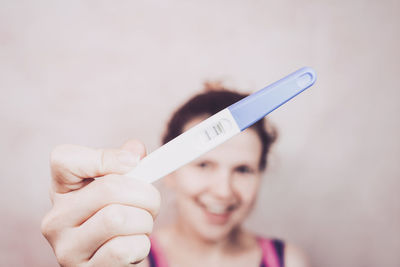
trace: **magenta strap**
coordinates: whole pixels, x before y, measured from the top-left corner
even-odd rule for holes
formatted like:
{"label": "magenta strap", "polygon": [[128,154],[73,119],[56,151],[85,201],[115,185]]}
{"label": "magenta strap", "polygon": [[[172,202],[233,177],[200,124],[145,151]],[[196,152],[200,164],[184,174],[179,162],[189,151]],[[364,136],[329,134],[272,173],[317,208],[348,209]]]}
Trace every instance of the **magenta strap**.
{"label": "magenta strap", "polygon": [[[271,240],[266,238],[257,238],[258,242],[262,250],[262,260],[265,266],[268,267],[280,267],[279,259],[273,244]],[[150,237],[151,245],[151,249],[153,258],[157,267],[168,267],[168,263],[165,256],[162,251],[162,250],[159,245],[155,238]]]}
{"label": "magenta strap", "polygon": [[151,249],[154,261],[155,261],[157,267],[168,267],[168,263],[164,254],[163,254],[162,250],[159,245],[155,238],[150,237],[151,245]]}
{"label": "magenta strap", "polygon": [[263,238],[259,238],[258,241],[260,246],[262,250],[263,258],[263,263],[264,263],[266,267],[280,267],[279,259],[273,244],[271,240],[269,239]]}

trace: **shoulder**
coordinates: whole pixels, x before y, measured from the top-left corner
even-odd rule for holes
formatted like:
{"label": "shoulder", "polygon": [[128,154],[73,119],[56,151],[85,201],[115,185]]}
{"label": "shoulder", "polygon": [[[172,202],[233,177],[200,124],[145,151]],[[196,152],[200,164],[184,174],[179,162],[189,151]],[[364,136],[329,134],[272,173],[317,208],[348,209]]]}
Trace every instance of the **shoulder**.
{"label": "shoulder", "polygon": [[290,243],[285,243],[285,250],[284,257],[285,267],[309,267],[310,265],[307,257],[303,251],[298,247]]}
{"label": "shoulder", "polygon": [[[273,239],[262,237],[257,237],[263,251],[264,256],[266,256],[266,260],[270,262],[275,262],[274,257],[268,257],[268,252],[272,250],[274,251],[276,256],[280,266],[289,267],[309,267],[310,265],[307,257],[305,253],[297,246],[291,243],[287,243],[280,239]],[[276,264],[271,264],[274,266]]]}

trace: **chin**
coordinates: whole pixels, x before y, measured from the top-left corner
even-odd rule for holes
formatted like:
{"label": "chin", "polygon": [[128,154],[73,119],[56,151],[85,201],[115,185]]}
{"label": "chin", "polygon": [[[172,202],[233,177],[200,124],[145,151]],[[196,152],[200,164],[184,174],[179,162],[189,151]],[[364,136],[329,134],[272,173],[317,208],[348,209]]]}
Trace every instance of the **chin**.
{"label": "chin", "polygon": [[200,227],[198,227],[202,229],[196,229],[197,234],[201,237],[200,238],[207,242],[211,243],[215,243],[225,239],[228,238],[228,237],[233,230],[233,228],[229,227],[216,227],[208,225],[206,226]]}
{"label": "chin", "polygon": [[[192,222],[193,229],[202,240],[212,243],[215,243],[228,238],[235,230],[239,228],[241,220],[237,218],[230,218],[230,220],[224,222],[216,220],[211,223],[209,219],[204,217]],[[234,217],[236,216],[231,216]]]}

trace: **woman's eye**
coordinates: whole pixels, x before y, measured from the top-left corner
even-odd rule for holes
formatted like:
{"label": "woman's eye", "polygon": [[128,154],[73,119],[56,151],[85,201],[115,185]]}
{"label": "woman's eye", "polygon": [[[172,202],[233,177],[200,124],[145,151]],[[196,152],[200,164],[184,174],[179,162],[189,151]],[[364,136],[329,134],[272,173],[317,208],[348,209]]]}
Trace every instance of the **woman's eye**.
{"label": "woman's eye", "polygon": [[254,173],[254,172],[253,168],[252,168],[248,166],[244,165],[242,166],[238,166],[236,169],[237,172],[244,174],[249,174]]}
{"label": "woman's eye", "polygon": [[206,168],[210,166],[211,165],[207,162],[201,162],[196,165],[201,168]]}

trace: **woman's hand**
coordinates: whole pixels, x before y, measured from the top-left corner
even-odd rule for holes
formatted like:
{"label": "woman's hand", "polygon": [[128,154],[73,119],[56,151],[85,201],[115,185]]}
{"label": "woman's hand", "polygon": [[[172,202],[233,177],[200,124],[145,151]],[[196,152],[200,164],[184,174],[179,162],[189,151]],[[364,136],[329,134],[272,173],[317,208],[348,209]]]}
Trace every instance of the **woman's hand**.
{"label": "woman's hand", "polygon": [[42,232],[52,246],[58,261],[62,266],[126,266],[130,264],[139,262],[147,256],[150,248],[150,242],[148,236],[152,230],[154,219],[158,212],[160,205],[160,195],[157,189],[150,184],[124,176],[122,175],[132,169],[145,154],[145,147],[139,141],[129,141],[120,149],[93,149],[71,145],[64,145],[56,147],[51,155],[52,186],[50,190],[51,199],[53,206],[42,222]]}

